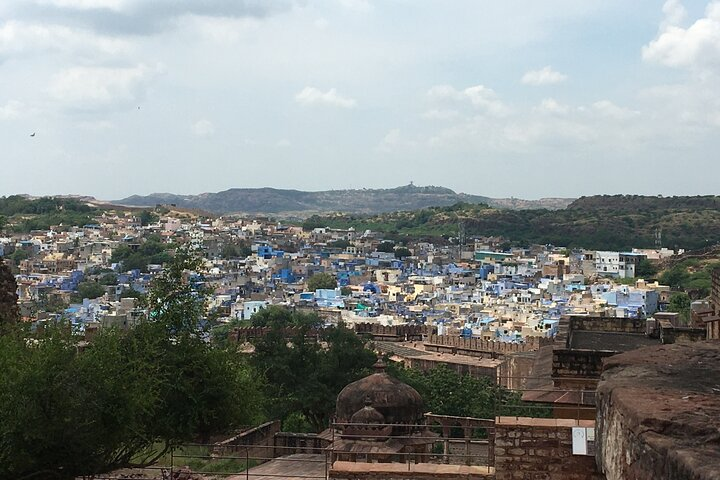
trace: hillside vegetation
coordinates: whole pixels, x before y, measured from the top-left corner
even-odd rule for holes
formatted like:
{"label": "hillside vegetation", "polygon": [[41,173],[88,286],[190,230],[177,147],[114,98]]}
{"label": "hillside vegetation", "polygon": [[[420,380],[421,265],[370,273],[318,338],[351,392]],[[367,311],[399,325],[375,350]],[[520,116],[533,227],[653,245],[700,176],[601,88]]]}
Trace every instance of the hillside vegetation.
{"label": "hillside vegetation", "polygon": [[0,231],[7,224],[12,226],[12,230],[16,232],[28,232],[32,230],[46,230],[53,226],[61,225],[66,226],[81,226],[92,222],[92,215],[97,209],[75,199],[56,197],[45,197],[32,199],[19,195],[14,195],[6,197],[0,197]]}
{"label": "hillside vegetation", "polygon": [[655,233],[658,229],[662,234],[662,245],[671,248],[697,249],[720,243],[720,197],[711,196],[695,197],[653,197],[616,195],[606,196],[581,197],[562,210],[504,210],[482,205],[458,204],[448,207],[435,207],[412,211],[396,212],[372,216],[348,215],[312,216],[302,225],[306,228],[323,227],[347,228],[352,226],[357,230],[371,229],[392,235],[457,236],[459,225],[464,224],[466,236],[500,236],[517,245],[548,244],[596,249],[625,250],[633,247],[648,248],[655,246]]}
{"label": "hillside vegetation", "polygon": [[522,209],[543,207],[551,209],[564,208],[570,203],[570,199],[553,198],[536,200],[508,199],[494,199],[486,197],[455,192],[448,188],[436,186],[419,186],[409,185],[386,189],[353,189],[320,191],[314,192],[269,188],[235,188],[215,193],[205,193],[198,195],[178,195],[167,193],[157,193],[146,196],[135,195],[116,202],[122,205],[143,206],[154,206],[158,204],[174,204],[179,207],[201,210],[218,214],[236,213],[288,215],[306,217],[313,213],[342,212],[356,214],[374,214],[399,210],[414,210],[437,206],[450,206],[459,202],[475,204],[488,204],[501,208]]}

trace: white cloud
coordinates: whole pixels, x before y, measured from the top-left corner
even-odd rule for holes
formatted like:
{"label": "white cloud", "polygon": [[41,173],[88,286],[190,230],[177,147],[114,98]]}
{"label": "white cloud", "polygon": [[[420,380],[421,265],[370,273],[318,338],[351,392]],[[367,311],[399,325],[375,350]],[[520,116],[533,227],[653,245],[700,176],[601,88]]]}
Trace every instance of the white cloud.
{"label": "white cloud", "polygon": [[36,0],[36,3],[40,5],[47,5],[60,8],[65,8],[81,10],[104,9],[119,11],[125,2],[122,0]]}
{"label": "white cloud", "polygon": [[213,135],[215,133],[215,129],[214,124],[210,121],[206,119],[201,119],[196,122],[192,127],[193,132],[196,136],[205,137]]}
{"label": "white cloud", "polygon": [[348,9],[360,12],[370,12],[375,8],[369,0],[340,0],[340,4],[344,7]]}
{"label": "white cloud", "polygon": [[391,152],[400,148],[411,148],[417,146],[417,142],[402,135],[400,129],[395,128],[390,130],[384,137],[377,149],[383,152]]}
{"label": "white cloud", "polygon": [[451,100],[455,101],[468,102],[473,106],[493,116],[503,116],[510,113],[510,109],[500,100],[495,92],[491,89],[482,85],[473,86],[460,91],[449,85],[438,85],[432,87],[427,93],[428,97],[437,101]]}
{"label": "white cloud", "polygon": [[317,29],[322,30],[326,30],[329,25],[329,21],[325,18],[320,18],[316,19],[313,23],[313,24]]}
{"label": "white cloud", "polygon": [[24,107],[23,103],[15,100],[9,100],[4,106],[0,106],[0,120],[8,120],[16,118],[20,115]]}
{"label": "white cloud", "polygon": [[642,48],[642,56],[643,60],[671,67],[684,67],[700,71],[710,70],[720,68],[720,1],[714,1],[707,5],[704,17],[697,20],[688,28],[683,28],[677,24],[684,16],[676,2],[666,2],[664,9],[667,17],[660,28],[657,38]]}
{"label": "white cloud", "polygon": [[565,114],[570,111],[570,107],[567,106],[558,102],[552,98],[547,98],[542,100],[539,106],[534,107],[533,111],[541,113],[558,114]]}
{"label": "white cloud", "polygon": [[684,22],[687,16],[687,11],[679,0],[667,0],[661,9],[665,15],[665,19],[661,26],[661,30],[670,26],[679,26]]}
{"label": "white cloud", "polygon": [[288,139],[282,138],[284,139],[280,139],[275,145],[276,148],[287,148],[291,146],[292,145],[290,141]]}
{"label": "white cloud", "polygon": [[323,105],[344,108],[354,108],[356,105],[356,100],[348,97],[345,97],[337,93],[336,88],[331,88],[326,93],[314,87],[306,87],[295,96],[295,100],[302,105],[308,106],[315,105]]}
{"label": "white cloud", "polygon": [[443,109],[432,109],[425,112],[421,115],[423,119],[440,120],[449,120],[457,117],[460,113],[455,110]]}
{"label": "white cloud", "polygon": [[69,109],[91,111],[122,105],[126,106],[135,104],[143,97],[148,84],[161,70],[159,66],[151,68],[141,64],[134,67],[126,68],[92,67],[74,67],[62,71],[53,77],[48,92],[52,98],[63,106]]}
{"label": "white cloud", "polygon": [[619,120],[624,120],[638,116],[640,112],[626,108],[620,107],[607,100],[602,100],[592,104],[593,109],[602,115]]}
{"label": "white cloud", "polygon": [[709,127],[720,127],[720,98],[713,82],[700,82],[694,80],[685,84],[660,85],[642,90],[639,96],[640,100],[646,102],[649,109],[653,109],[655,116],[674,127],[673,133],[679,136],[687,133],[687,129],[701,131],[705,131]]}
{"label": "white cloud", "polygon": [[[621,145],[627,150],[643,144],[651,137],[666,135],[665,130],[654,132],[658,124],[649,124],[639,111],[617,105],[607,100],[601,100],[589,106],[575,106],[561,103],[553,98],[546,98],[534,107],[506,106],[506,114],[502,116],[475,115],[471,114],[461,116],[426,136],[426,146],[449,154],[461,152],[467,154],[492,151],[498,154],[531,154],[561,148],[565,151],[583,151],[594,148],[610,148]],[[432,91],[435,96],[454,97],[459,93],[443,86]],[[639,121],[629,122],[632,118]]]}
{"label": "white cloud", "polygon": [[546,66],[539,70],[534,70],[526,72],[520,81],[525,84],[537,86],[555,84],[563,82],[568,78],[567,75],[561,73],[553,70],[550,66]]}
{"label": "white cloud", "polygon": [[9,21],[0,26],[0,61],[3,57],[18,56],[25,56],[30,53],[39,52],[58,52],[85,55],[114,55],[128,52],[131,46],[124,40],[98,35],[88,31],[73,29],[65,26],[36,24],[14,21]]}
{"label": "white cloud", "polygon": [[[33,8],[18,9],[20,14],[29,12],[37,18],[52,21],[63,20],[96,31],[111,32],[119,34],[144,35],[154,34],[178,28],[178,19],[190,16],[240,18],[262,18],[278,12],[292,9],[294,4],[292,0],[160,0],[35,0]],[[31,0],[18,0],[26,3],[30,4]]]}

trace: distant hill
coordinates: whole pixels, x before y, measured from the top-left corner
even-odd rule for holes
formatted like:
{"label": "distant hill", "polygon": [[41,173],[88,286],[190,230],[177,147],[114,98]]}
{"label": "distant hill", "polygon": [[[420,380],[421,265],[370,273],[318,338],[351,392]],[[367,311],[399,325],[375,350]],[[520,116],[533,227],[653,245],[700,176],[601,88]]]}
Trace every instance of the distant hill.
{"label": "distant hill", "polygon": [[136,195],[113,202],[121,205],[136,206],[154,206],[158,204],[174,204],[179,207],[197,209],[219,214],[235,213],[256,214],[291,214],[299,216],[308,216],[315,213],[340,212],[358,214],[374,214],[402,210],[415,210],[436,206],[449,206],[460,202],[472,204],[485,204],[499,208],[522,209],[543,208],[552,209],[565,208],[573,200],[556,198],[539,200],[505,199],[493,199],[488,197],[458,193],[445,187],[427,186],[416,186],[412,184],[390,189],[370,189],[336,190],[313,192],[267,188],[235,188],[215,193],[205,193],[197,195],[179,195],[168,193],[156,193],[145,196]]}
{"label": "distant hill", "polygon": [[306,228],[326,226],[341,228],[353,227],[357,230],[371,229],[386,233],[388,237],[409,235],[426,236],[458,236],[458,225],[463,224],[466,236],[500,236],[515,244],[547,244],[594,249],[623,250],[634,247],[651,248],[655,246],[657,232],[661,233],[662,246],[671,248],[700,249],[720,243],[720,196],[664,197],[625,195],[581,197],[562,210],[535,209],[515,210],[493,208],[482,205],[460,204],[448,207],[436,207],[413,211],[386,213],[373,216],[347,215],[312,216],[303,223]]}

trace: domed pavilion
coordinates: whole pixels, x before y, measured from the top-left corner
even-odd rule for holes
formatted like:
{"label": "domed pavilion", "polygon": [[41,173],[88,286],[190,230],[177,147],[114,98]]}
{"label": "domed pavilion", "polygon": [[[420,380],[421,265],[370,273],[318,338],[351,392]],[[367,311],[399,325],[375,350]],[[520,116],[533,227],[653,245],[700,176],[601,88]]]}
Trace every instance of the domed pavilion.
{"label": "domed pavilion", "polygon": [[393,377],[385,372],[385,364],[379,360],[374,366],[374,373],[346,386],[337,397],[336,408],[334,440],[331,449],[336,460],[358,462],[404,462],[408,461],[423,462],[430,451],[437,435],[426,428],[425,423],[423,399],[415,389]]}

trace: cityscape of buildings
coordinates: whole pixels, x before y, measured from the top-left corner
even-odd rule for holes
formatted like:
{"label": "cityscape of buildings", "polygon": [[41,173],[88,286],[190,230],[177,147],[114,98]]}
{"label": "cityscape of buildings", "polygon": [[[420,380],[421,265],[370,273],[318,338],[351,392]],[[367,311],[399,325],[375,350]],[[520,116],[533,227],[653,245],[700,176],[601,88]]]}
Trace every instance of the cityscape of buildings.
{"label": "cityscape of buildings", "polygon": [[[291,438],[273,421],[215,445],[218,455],[249,448],[273,449],[254,471],[257,477],[293,478],[314,461],[325,465],[325,473],[309,469],[320,478],[422,478],[431,470],[444,478],[548,478],[552,479],[645,478],[617,465],[616,450],[637,448],[638,439],[627,419],[601,393],[614,383],[605,373],[612,357],[623,358],[640,348],[675,344],[696,354],[707,348],[702,340],[720,338],[719,299],[720,272],[714,271],[711,297],[692,302],[684,315],[670,308],[671,287],[643,279],[647,266],[681,258],[686,252],[659,248],[617,252],[575,249],[546,245],[502,249],[503,238],[483,237],[468,239],[464,244],[411,239],[396,245],[377,232],[319,227],[310,229],[266,218],[203,217],[158,206],[155,213],[107,209],[85,226],[10,234],[0,239],[0,253],[15,272],[21,319],[37,328],[50,323],[67,323],[83,340],[77,345],[87,348],[98,333],[108,329],[128,330],[148,315],[140,299],[163,269],[162,259],[180,245],[189,245],[203,257],[203,272],[192,272],[188,280],[209,290],[208,317],[216,328],[226,325],[227,339],[253,351],[250,341],[266,334],[268,329],[253,325],[253,315],[274,306],[317,314],[328,325],[344,325],[368,340],[376,352],[409,368],[427,372],[439,366],[521,393],[523,402],[549,412],[551,418],[509,417],[498,410],[494,419],[459,419],[421,411],[414,396],[381,371],[358,382],[357,393],[338,397],[338,417],[333,427],[318,436],[298,434]],[[414,410],[415,433],[381,426]],[[450,434],[453,421],[465,425],[465,450],[458,450]],[[131,268],[125,268],[133,254],[153,253]],[[443,425],[445,436],[437,437],[427,428],[434,422]],[[428,456],[438,442],[445,444],[441,457]],[[414,465],[405,476],[398,477],[398,465]],[[369,402],[354,415],[360,396]],[[557,472],[539,464],[558,462]],[[476,429],[490,440],[473,440]],[[411,438],[431,434],[425,444]],[[535,440],[519,443],[525,432]],[[630,429],[626,439],[617,430]],[[320,277],[327,284],[312,283]],[[702,478],[682,476],[653,478]],[[438,463],[450,469],[436,470]]]}

